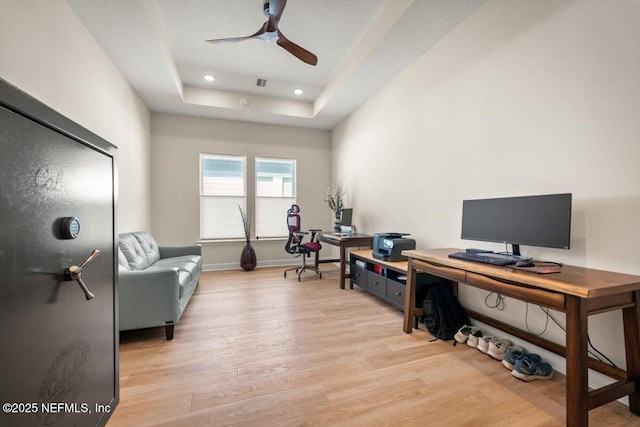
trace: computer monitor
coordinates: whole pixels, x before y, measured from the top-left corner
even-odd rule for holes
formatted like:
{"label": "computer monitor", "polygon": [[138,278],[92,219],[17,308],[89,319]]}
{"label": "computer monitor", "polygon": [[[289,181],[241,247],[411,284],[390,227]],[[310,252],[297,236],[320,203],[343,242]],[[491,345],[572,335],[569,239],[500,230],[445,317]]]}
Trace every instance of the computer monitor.
{"label": "computer monitor", "polygon": [[470,200],[463,200],[462,227],[461,239],[505,243],[513,245],[513,255],[520,255],[519,245],[569,249],[570,245],[571,211],[572,193],[559,194]]}
{"label": "computer monitor", "polygon": [[348,227],[352,225],[352,208],[343,208],[341,211],[341,217],[340,224],[343,226]]}

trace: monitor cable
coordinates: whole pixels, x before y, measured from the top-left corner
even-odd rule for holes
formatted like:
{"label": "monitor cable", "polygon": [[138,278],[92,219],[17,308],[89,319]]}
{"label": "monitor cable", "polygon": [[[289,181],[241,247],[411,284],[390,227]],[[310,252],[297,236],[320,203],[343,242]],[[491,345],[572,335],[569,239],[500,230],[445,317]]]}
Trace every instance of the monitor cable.
{"label": "monitor cable", "polygon": [[[528,323],[529,303],[526,301],[525,318],[525,323],[527,331],[534,336],[541,336],[545,334],[548,328],[550,318],[566,335],[566,328],[548,311],[550,309],[537,305],[546,316],[544,328],[541,332],[537,333],[532,331]],[[485,304],[488,308],[492,308],[501,311],[505,310],[505,301],[506,297],[500,294],[491,291],[485,298]],[[608,357],[596,348],[591,342],[589,334],[587,334],[588,347],[592,348],[587,353],[602,363],[607,364],[615,368],[618,368],[616,364]],[[490,297],[495,294],[495,300],[492,305],[489,301]]]}
{"label": "monitor cable", "polygon": [[[485,298],[485,302],[486,307],[502,311],[505,309],[505,304],[504,299],[505,301],[506,297],[500,294],[494,292],[490,292]],[[494,293],[496,297],[495,300],[494,304],[489,303],[489,299]]]}
{"label": "monitor cable", "polygon": [[[542,335],[546,332],[548,324],[550,318],[560,329],[566,333],[566,329],[555,317],[551,315],[548,308],[543,307],[539,305],[538,306],[543,312],[546,316],[546,322],[543,331],[538,334],[533,333],[529,328],[528,321],[528,309],[529,303],[526,303],[525,323],[527,328],[528,332],[538,336]],[[588,345],[592,350],[588,349],[588,353],[596,359],[603,363],[607,364],[615,368],[618,368],[616,364],[609,358],[595,347],[591,342],[589,334],[587,334]]]}

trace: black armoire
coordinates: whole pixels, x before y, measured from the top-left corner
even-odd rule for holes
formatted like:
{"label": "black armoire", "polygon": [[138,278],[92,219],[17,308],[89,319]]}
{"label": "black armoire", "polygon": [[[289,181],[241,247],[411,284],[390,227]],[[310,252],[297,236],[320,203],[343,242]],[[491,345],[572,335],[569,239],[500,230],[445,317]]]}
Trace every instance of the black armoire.
{"label": "black armoire", "polygon": [[0,78],[0,403],[4,404],[0,416],[0,426],[87,426],[104,425],[118,402],[118,356],[116,230],[116,150],[114,146],[64,117]]}

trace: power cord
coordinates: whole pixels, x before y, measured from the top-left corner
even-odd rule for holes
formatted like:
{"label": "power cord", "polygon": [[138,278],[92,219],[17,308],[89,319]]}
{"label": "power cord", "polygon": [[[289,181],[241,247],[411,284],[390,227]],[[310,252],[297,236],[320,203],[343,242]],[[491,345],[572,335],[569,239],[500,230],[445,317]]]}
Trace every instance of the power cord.
{"label": "power cord", "polygon": [[[549,322],[550,315],[547,311],[547,314],[544,328],[541,332],[537,333],[534,333],[530,328],[528,322],[528,314],[529,304],[530,303],[526,302],[525,321],[526,328],[528,332],[536,336],[542,336],[547,330]],[[562,328],[555,320],[553,321],[560,326]]]}
{"label": "power cord", "polygon": [[[593,352],[588,350],[588,353],[600,361],[600,362],[608,364],[613,367],[617,369],[617,365],[613,361],[600,351],[591,343],[590,337],[587,333],[588,346],[593,350]],[[566,328],[550,314],[549,309],[541,306],[538,307],[548,316],[546,317],[550,318],[562,330],[566,333]],[[600,356],[606,360],[606,362],[602,360],[599,356]]]}
{"label": "power cord", "polygon": [[[566,328],[548,311],[550,309],[537,305],[546,316],[545,324],[543,330],[538,333],[532,331],[528,323],[529,303],[526,301],[525,320],[526,329],[529,333],[536,336],[542,336],[547,332],[550,318],[566,335]],[[500,311],[503,311],[505,307],[505,301],[506,297],[500,294],[491,291],[485,298],[485,305],[489,308],[494,308]],[[595,347],[592,343],[588,334],[587,335],[588,346],[591,350],[588,349],[588,354],[601,362],[609,365],[615,368],[618,368],[616,364],[608,357]],[[495,294],[495,301],[492,305],[489,302],[490,297]]]}
{"label": "power cord", "polygon": [[[539,305],[538,306],[546,315],[546,322],[543,331],[538,334],[536,334],[530,330],[528,323],[528,311],[529,303],[526,303],[525,323],[527,328],[528,332],[533,334],[539,336],[543,335],[546,331],[548,326],[549,319],[551,319],[560,329],[566,333],[566,328],[556,319],[552,316],[548,309],[543,307]],[[601,352],[592,345],[589,335],[587,335],[588,345],[594,351],[588,350],[588,354],[589,354],[601,362],[606,363],[615,368],[617,368],[614,362]],[[602,359],[604,358],[606,362]]]}
{"label": "power cord", "polygon": [[[486,296],[484,304],[489,308],[496,309],[500,311],[503,311],[505,307],[505,302],[503,301],[507,298],[506,297],[500,294],[493,292],[491,292]],[[489,298],[495,294],[496,298],[495,297],[495,302],[492,304],[489,303]]]}

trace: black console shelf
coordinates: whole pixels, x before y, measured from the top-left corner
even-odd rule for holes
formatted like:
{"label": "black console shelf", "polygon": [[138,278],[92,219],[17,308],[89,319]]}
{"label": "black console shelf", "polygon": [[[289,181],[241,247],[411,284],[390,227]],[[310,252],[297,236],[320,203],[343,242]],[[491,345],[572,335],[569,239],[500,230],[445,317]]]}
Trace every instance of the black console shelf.
{"label": "black console shelf", "polygon": [[[350,252],[350,286],[352,290],[354,284],[375,296],[404,311],[408,263],[406,261],[390,262],[379,260],[373,257],[370,249]],[[417,276],[415,296],[416,308],[422,308],[423,303],[430,280],[433,276],[428,274],[418,273]]]}

